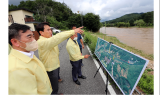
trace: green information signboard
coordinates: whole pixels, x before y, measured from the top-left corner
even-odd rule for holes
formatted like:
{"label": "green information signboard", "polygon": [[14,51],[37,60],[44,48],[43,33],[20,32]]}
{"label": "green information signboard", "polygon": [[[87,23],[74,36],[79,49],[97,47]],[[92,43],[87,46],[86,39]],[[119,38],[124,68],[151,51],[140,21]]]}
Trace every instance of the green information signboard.
{"label": "green information signboard", "polygon": [[122,92],[123,94],[127,95],[132,94],[146,67],[149,61],[131,52],[119,47],[104,40],[100,38],[98,38],[96,48],[94,53],[98,58],[105,69],[111,77],[115,82],[119,88]]}

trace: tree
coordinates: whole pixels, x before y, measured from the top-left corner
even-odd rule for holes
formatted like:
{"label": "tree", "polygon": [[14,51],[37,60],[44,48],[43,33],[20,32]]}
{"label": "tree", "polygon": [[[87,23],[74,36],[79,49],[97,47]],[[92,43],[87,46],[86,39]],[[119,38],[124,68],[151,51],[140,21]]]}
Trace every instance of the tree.
{"label": "tree", "polygon": [[99,15],[96,15],[92,13],[87,13],[84,17],[84,25],[87,29],[91,31],[96,32],[100,29],[100,19]]}
{"label": "tree", "polygon": [[51,15],[50,12],[51,12],[51,8],[48,6],[46,5],[51,1],[53,0],[35,0],[35,8],[38,9],[39,17],[44,21],[42,22],[46,22],[47,16]]}
{"label": "tree", "polygon": [[144,19],[139,19],[141,20],[136,20],[134,23],[134,24],[139,26],[139,27],[144,24],[146,23],[142,20]]}
{"label": "tree", "polygon": [[103,27],[103,23],[100,23],[100,27]]}
{"label": "tree", "polygon": [[130,26],[134,26],[134,19],[132,19],[129,21],[130,25]]}
{"label": "tree", "polygon": [[81,25],[81,15],[80,14],[76,14],[76,13],[72,15],[68,18],[67,22],[68,20],[68,27],[71,28],[73,26],[71,25],[76,25],[76,27],[80,27]]}
{"label": "tree", "polygon": [[147,23],[147,27],[149,23],[153,23],[153,18],[154,18],[153,14],[153,10],[152,12],[148,12],[145,14],[143,19],[145,19],[143,20]]}
{"label": "tree", "polygon": [[35,1],[28,0],[26,1],[21,1],[19,5],[18,4],[18,8],[24,8],[34,11],[36,11],[35,5]]}
{"label": "tree", "polygon": [[116,26],[117,24],[117,27],[125,26],[125,22],[117,22]]}
{"label": "tree", "polygon": [[67,25],[65,21],[61,22],[59,22],[53,17],[47,16],[47,21],[50,25],[52,27],[59,29],[68,29],[66,25]]}
{"label": "tree", "polygon": [[110,27],[110,23],[107,23],[106,26],[109,27]]}
{"label": "tree", "polygon": [[13,9],[17,9],[17,6],[12,4],[10,5],[9,6],[9,10]]}
{"label": "tree", "polygon": [[124,26],[129,27],[130,25],[130,23],[128,22],[124,24],[126,25]]}
{"label": "tree", "polygon": [[83,25],[84,27],[85,25],[86,29],[96,32],[97,31],[100,29],[100,19],[99,15],[96,15],[92,13],[89,13],[85,15],[73,13],[71,9],[64,3],[57,2],[54,0],[37,0],[31,1],[33,0],[29,0],[25,1],[21,1],[19,5],[18,6],[10,5],[9,4],[9,9],[24,8],[31,10],[36,13],[33,16],[36,21],[43,22],[48,22],[54,27],[63,29],[70,29],[73,24],[79,27],[82,25],[82,23],[81,19],[83,18]]}

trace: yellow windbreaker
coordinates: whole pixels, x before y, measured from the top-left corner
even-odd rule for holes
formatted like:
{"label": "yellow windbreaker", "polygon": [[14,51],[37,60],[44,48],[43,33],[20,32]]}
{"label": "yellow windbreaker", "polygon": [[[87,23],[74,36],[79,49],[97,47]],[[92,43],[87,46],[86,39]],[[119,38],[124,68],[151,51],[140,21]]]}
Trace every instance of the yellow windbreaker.
{"label": "yellow windbreaker", "polygon": [[60,68],[59,53],[59,49],[57,49],[57,45],[61,43],[61,42],[65,40],[71,36],[75,34],[74,30],[72,30],[70,31],[62,32],[52,36],[53,37],[47,38],[46,38],[42,36],[40,36],[40,37],[37,42],[38,42],[38,49],[39,57],[42,62],[44,65],[46,69],[46,71],[51,71],[57,69],[59,66]]}
{"label": "yellow windbreaker", "polygon": [[[71,61],[77,61],[84,58],[85,57],[81,55],[80,49],[79,46],[76,40],[76,43],[70,37],[67,43],[66,48],[69,55],[69,57]],[[76,43],[77,43],[77,44]]]}
{"label": "yellow windbreaker", "polygon": [[8,55],[9,55],[12,48],[10,44],[8,44]]}
{"label": "yellow windbreaker", "polygon": [[25,95],[32,94],[41,94],[50,95],[52,91],[52,89],[49,78],[47,74],[44,66],[40,60],[34,55],[33,58],[31,58],[18,51],[14,49],[12,49],[10,54],[9,55],[9,88],[9,94],[13,95],[14,94],[20,94],[18,95],[27,94]]}

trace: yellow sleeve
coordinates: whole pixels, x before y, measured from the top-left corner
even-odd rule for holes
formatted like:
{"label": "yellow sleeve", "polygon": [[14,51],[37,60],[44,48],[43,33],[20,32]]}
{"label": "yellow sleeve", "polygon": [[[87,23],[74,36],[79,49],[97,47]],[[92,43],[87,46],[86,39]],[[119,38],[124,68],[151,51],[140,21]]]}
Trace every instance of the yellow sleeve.
{"label": "yellow sleeve", "polygon": [[63,32],[57,33],[59,34],[54,35],[46,40],[39,42],[41,46],[45,47],[45,49],[52,49],[63,41],[70,37],[71,36],[75,34],[74,30],[70,30],[70,31]]}
{"label": "yellow sleeve", "polygon": [[19,70],[14,70],[16,71],[9,72],[9,94],[38,94],[37,91],[37,83],[35,75],[31,74],[27,69],[21,69]]}
{"label": "yellow sleeve", "polygon": [[9,55],[12,48],[12,47],[9,43],[8,45],[8,55]]}
{"label": "yellow sleeve", "polygon": [[59,49],[58,45],[54,47],[56,48],[55,49],[59,57]]}
{"label": "yellow sleeve", "polygon": [[84,56],[82,56],[75,53],[77,52],[75,52],[73,47],[71,45],[68,49],[68,52],[71,57],[75,60],[85,59],[84,58]]}

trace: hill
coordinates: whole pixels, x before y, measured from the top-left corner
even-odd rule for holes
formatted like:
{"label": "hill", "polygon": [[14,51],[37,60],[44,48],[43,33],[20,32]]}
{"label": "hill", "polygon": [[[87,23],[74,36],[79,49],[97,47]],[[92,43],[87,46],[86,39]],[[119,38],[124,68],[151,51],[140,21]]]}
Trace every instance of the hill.
{"label": "hill", "polygon": [[131,26],[135,25],[134,24],[133,25],[134,21],[141,19],[142,19],[146,22],[144,23],[152,23],[153,25],[154,20],[153,22],[154,15],[154,11],[150,11],[152,12],[141,13],[137,13],[125,14],[125,15],[115,19],[107,21],[101,23],[105,24],[103,23],[107,22],[105,23],[111,23],[124,22],[129,22]]}
{"label": "hill", "polygon": [[118,18],[112,20],[106,21],[106,23],[110,23],[121,22],[127,22],[133,19],[134,20],[138,19],[141,15],[142,14],[144,13],[130,13],[132,14],[127,14]]}

